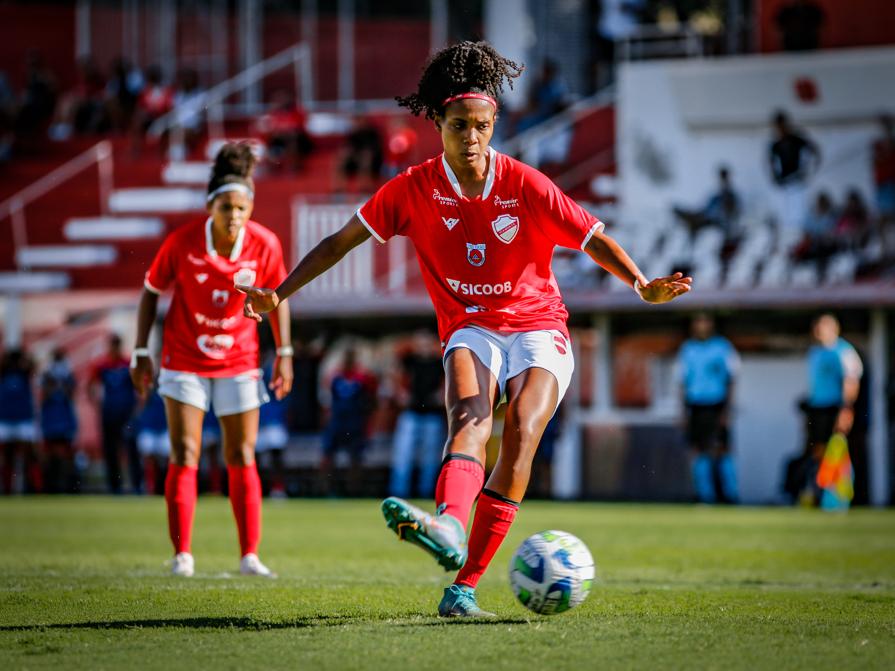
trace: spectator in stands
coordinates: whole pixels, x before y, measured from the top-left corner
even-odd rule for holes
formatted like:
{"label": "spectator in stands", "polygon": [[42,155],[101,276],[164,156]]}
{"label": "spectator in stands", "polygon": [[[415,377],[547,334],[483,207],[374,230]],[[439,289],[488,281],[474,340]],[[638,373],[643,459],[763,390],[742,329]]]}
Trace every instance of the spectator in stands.
{"label": "spectator in stands", "polygon": [[188,153],[195,145],[201,132],[205,109],[205,92],[200,88],[198,74],[194,69],[184,68],[178,73],[177,84],[173,99],[173,107],[177,110],[176,124],[184,134],[185,149]]}
{"label": "spectator in stands", "polygon": [[527,110],[520,119],[516,128],[516,132],[522,132],[548,119],[564,109],[569,101],[569,93],[568,86],[560,75],[559,66],[554,60],[548,58],[544,61],[541,71],[529,91]]}
{"label": "spectator in stands", "polygon": [[308,341],[298,338],[294,343],[294,356],[293,360],[294,382],[292,391],[289,396],[288,423],[291,431],[297,433],[317,433],[320,429],[321,406],[319,394],[320,368],[323,355],[323,339]]}
{"label": "spectator in stands", "polygon": [[723,166],[718,169],[718,188],[708,199],[702,208],[693,210],[678,207],[674,207],[673,211],[688,227],[693,238],[701,229],[708,227],[717,227],[723,232],[726,240],[730,240],[736,238],[738,234],[738,222],[740,214],[740,199],[732,185],[728,168]]}
{"label": "spectator in stands", "polygon": [[395,116],[390,119],[387,129],[385,147],[385,177],[391,178],[401,173],[408,167],[417,163],[418,138],[417,134],[409,125],[403,116]]}
{"label": "spectator in stands", "polygon": [[66,140],[73,134],[93,134],[107,131],[110,126],[105,94],[106,82],[101,71],[91,58],[85,57],[78,61],[78,80],[74,87],[63,95],[57,108],[55,121],[49,132],[52,139],[60,141]]}
{"label": "spectator in stands", "polygon": [[444,400],[444,373],[440,343],[434,333],[424,330],[414,334],[410,350],[399,359],[405,383],[399,386],[399,398],[403,407],[396,424],[391,459],[390,495],[409,498],[411,494],[411,476],[415,465],[419,465],[419,480],[416,494],[423,498],[430,498],[434,495],[435,483],[440,469],[442,454],[447,434]]}
{"label": "spectator in stands", "polygon": [[814,261],[818,262],[818,270],[820,277],[824,277],[827,261],[837,251],[836,230],[838,216],[831,198],[827,192],[823,191],[817,195],[814,206],[807,214],[802,227],[803,233],[801,239],[792,250],[791,255],[795,262]]}
{"label": "spectator in stands", "polygon": [[845,203],[836,222],[835,229],[836,247],[841,250],[855,251],[863,247],[868,241],[871,234],[871,221],[868,209],[860,192],[852,187],[847,193]]}
{"label": "spectator in stands", "polygon": [[25,479],[24,491],[28,493],[41,491],[41,470],[35,447],[37,437],[34,402],[32,387],[33,363],[24,350],[16,348],[7,350],[0,361],[0,444],[3,458],[2,477],[4,494],[13,494],[18,457],[22,457],[24,461]]}
{"label": "spectator in stands", "polygon": [[381,176],[383,161],[382,139],[379,131],[371,121],[363,117],[357,117],[354,122],[354,127],[348,135],[344,152],[340,162],[336,182],[336,192],[343,192],[347,189],[353,192],[369,193],[376,187]]}
{"label": "spectator in stands", "polygon": [[[286,490],[284,472],[283,455],[289,441],[289,435],[286,423],[287,400],[274,397],[268,402],[262,405],[259,412],[259,426],[256,450],[258,457],[263,490],[275,498],[286,498]],[[272,368],[275,357],[271,356],[264,368],[265,380],[269,387],[272,380]]]}
{"label": "spectator in stands", "polygon": [[20,106],[16,119],[16,134],[27,134],[45,129],[45,124],[50,121],[56,108],[57,100],[57,85],[55,76],[45,64],[39,52],[31,50],[26,57],[26,82]]}
{"label": "spectator in stands", "polygon": [[729,503],[738,501],[738,491],[735,467],[730,453],[729,436],[729,413],[735,378],[740,366],[739,355],[729,340],[715,333],[715,324],[711,316],[703,313],[695,316],[691,324],[691,337],[683,343],[678,356],[684,403],[687,415],[687,439],[693,453],[692,472],[694,487],[701,503],[713,503],[719,500]]}
{"label": "spectator in stands", "polygon": [[774,138],[770,146],[769,158],[772,177],[775,184],[781,189],[782,199],[780,217],[780,223],[783,228],[794,230],[801,227],[808,213],[807,196],[807,181],[820,164],[820,150],[812,140],[796,132],[785,112],[779,110],[773,117]]}
{"label": "spectator in stands", "polygon": [[145,490],[148,494],[163,495],[169,455],[171,449],[165,412],[164,402],[158,393],[156,384],[151,390],[144,401],[135,421],[137,450],[143,459]]}
{"label": "spectator in stands", "polygon": [[601,0],[599,4],[599,17],[597,23],[597,36],[594,41],[595,81],[595,87],[599,89],[613,82],[617,42],[630,37],[637,32],[646,8],[646,0]]}
{"label": "spectator in stands", "polygon": [[15,142],[15,122],[17,111],[17,101],[5,71],[0,71],[0,165],[10,160]]}
{"label": "spectator in stands", "polygon": [[822,8],[813,0],[791,0],[780,8],[775,17],[775,22],[780,34],[781,46],[784,51],[806,51],[815,50],[820,47],[820,33],[826,17]]}
{"label": "spectator in stands", "polygon": [[75,379],[64,350],[58,347],[52,354],[52,361],[41,377],[41,429],[44,447],[44,475],[43,479],[45,491],[49,493],[72,493],[77,491],[79,479],[75,469],[75,464],[73,443],[77,430],[77,421],[74,407]]}
{"label": "spectator in stands", "polygon": [[377,380],[358,363],[356,350],[350,346],[344,354],[342,367],[333,376],[330,386],[330,416],[323,435],[323,458],[321,464],[321,479],[329,493],[333,491],[330,479],[335,455],[342,450],[349,452],[350,461],[347,488],[349,494],[359,494],[361,461],[368,442],[369,421],[376,404]]}
{"label": "spectator in stands", "polygon": [[306,159],[313,149],[313,143],[306,129],[307,115],[304,109],[296,105],[290,92],[285,90],[279,90],[273,93],[270,110],[257,119],[256,126],[266,145],[269,160],[278,167],[284,167],[288,164],[291,169],[299,171],[303,168]]}
{"label": "spectator in stands", "polygon": [[832,314],[823,314],[815,320],[812,326],[812,335],[816,343],[808,350],[808,396],[800,405],[805,413],[806,427],[806,445],[804,454],[788,462],[784,489],[792,500],[811,505],[818,503],[819,492],[816,482],[816,474],[828,443],[834,433],[849,434],[854,421],[854,407],[859,391],[863,368],[860,358],[852,345],[840,336],[840,324]]}
{"label": "spectator in stands", "polygon": [[895,222],[895,120],[891,114],[886,113],[880,116],[882,135],[873,142],[872,148],[875,191],[877,213],[880,221],[880,230],[883,240],[883,247],[887,254],[895,257],[895,231],[892,227]]}
{"label": "spectator in stands", "polygon": [[102,444],[108,490],[114,494],[121,494],[123,489],[120,468],[120,452],[123,447],[126,451],[132,492],[137,493],[142,492],[142,468],[131,430],[131,422],[136,404],[136,398],[130,377],[129,360],[123,352],[121,337],[115,333],[108,337],[107,353],[94,365],[90,380],[89,392],[92,400],[98,405],[101,418]]}
{"label": "spectator in stands", "polygon": [[144,85],[144,79],[141,71],[135,67],[124,57],[118,57],[111,64],[111,75],[106,85],[106,106],[112,128],[119,130],[127,130],[130,126],[136,104]]}

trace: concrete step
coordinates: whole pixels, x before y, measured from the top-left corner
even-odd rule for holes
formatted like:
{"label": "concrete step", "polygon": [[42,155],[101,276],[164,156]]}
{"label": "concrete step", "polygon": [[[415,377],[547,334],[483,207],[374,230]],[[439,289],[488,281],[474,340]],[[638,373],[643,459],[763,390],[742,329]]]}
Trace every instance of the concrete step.
{"label": "concrete step", "polygon": [[206,195],[204,189],[199,189],[180,187],[154,187],[150,188],[131,188],[114,190],[109,199],[109,210],[114,213],[167,213],[200,211],[205,209]]}
{"label": "concrete step", "polygon": [[109,245],[47,245],[23,247],[17,250],[16,255],[17,265],[28,268],[35,267],[88,267],[114,264],[118,257],[116,247]]}
{"label": "concrete step", "polygon": [[67,273],[61,272],[39,272],[18,271],[14,272],[0,272],[0,293],[14,294],[25,293],[36,293],[67,289],[71,283],[71,279]]}
{"label": "concrete step", "polygon": [[68,219],[64,226],[64,234],[66,239],[75,241],[90,240],[126,240],[156,238],[164,233],[164,221],[157,217],[85,217]]}
{"label": "concrete step", "polygon": [[204,161],[182,161],[169,163],[165,165],[162,171],[162,181],[166,184],[175,184],[206,185],[210,177],[211,167],[211,163]]}

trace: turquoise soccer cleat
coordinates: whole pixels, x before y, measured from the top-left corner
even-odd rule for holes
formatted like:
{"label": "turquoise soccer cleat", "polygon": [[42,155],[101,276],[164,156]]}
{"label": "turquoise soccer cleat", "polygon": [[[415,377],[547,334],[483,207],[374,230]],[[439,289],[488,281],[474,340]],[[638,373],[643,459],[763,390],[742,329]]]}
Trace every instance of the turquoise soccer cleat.
{"label": "turquoise soccer cleat", "polygon": [[444,594],[438,608],[439,616],[444,617],[477,618],[496,618],[495,614],[481,609],[477,603],[474,588],[454,584],[445,589]]}
{"label": "turquoise soccer cleat", "polygon": [[395,497],[389,497],[383,501],[381,508],[388,526],[397,534],[400,539],[408,541],[418,546],[433,556],[439,564],[447,571],[459,570],[465,562],[467,557],[466,535],[462,525],[455,517],[446,514],[431,515],[402,499]]}

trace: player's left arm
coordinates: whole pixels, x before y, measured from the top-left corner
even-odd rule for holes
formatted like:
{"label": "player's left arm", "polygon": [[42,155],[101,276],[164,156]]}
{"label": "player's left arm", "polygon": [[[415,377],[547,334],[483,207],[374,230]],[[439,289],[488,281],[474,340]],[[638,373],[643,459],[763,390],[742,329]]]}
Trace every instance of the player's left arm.
{"label": "player's left arm", "polygon": [[649,303],[665,303],[689,291],[692,284],[692,278],[679,273],[649,281],[626,252],[614,239],[600,231],[595,231],[583,249],[595,262],[622,281],[634,288],[643,300]]}

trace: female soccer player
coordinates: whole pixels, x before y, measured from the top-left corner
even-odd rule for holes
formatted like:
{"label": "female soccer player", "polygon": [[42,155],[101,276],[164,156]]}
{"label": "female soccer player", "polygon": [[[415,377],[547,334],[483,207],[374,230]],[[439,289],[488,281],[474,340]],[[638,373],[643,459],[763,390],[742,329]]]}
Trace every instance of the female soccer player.
{"label": "female soccer player", "polygon": [[[173,288],[171,304],[165,320],[158,390],[164,399],[171,445],[170,463],[165,485],[169,530],[175,553],[171,573],[181,576],[193,576],[194,562],[190,545],[204,417],[212,405],[220,421],[229,481],[229,494],[238,529],[241,554],[240,573],[273,577],[273,573],[257,557],[261,526],[261,487],[254,456],[260,406],[268,400],[259,368],[259,341],[256,326],[240,316],[242,301],[234,284],[279,283],[286,274],[281,246],[274,233],[251,220],[255,187],[251,175],[255,160],[247,144],[227,144],[217,154],[207,191],[208,220],[179,228],[166,239],[146,275],[138,312],[137,339],[131,363],[131,375],[136,391],[145,396],[154,374],[147,343],[156,314],[159,293]],[[288,306],[280,303],[270,322],[278,351],[270,387],[278,399],[289,393],[292,381],[292,354]]]}
{"label": "female soccer player", "polygon": [[[629,285],[648,303],[663,303],[689,290],[692,280],[679,274],[648,281],[620,246],[602,232],[603,224],[571,200],[541,173],[488,147],[497,117],[497,99],[505,81],[511,85],[523,68],[504,58],[486,43],[463,42],[435,54],[426,66],[415,94],[397,100],[415,114],[425,113],[441,136],[445,153],[400,174],[381,188],[340,231],[318,243],[276,290],[247,287],[245,314],[256,319],[341,259],[351,249],[372,236],[382,243],[395,234],[408,236],[415,245],[426,286],[435,307],[444,353],[448,434],[443,465],[436,488],[436,515],[431,515],[395,497],[384,500],[382,509],[389,526],[401,537],[429,551],[446,570],[460,569],[453,585],[446,589],[438,610],[441,616],[491,617],[477,605],[474,589],[509,529],[528,484],[533,456],[542,434],[568,386],[573,368],[566,311],[550,266],[555,245],[582,249],[603,267]],[[493,408],[505,393],[508,406],[499,458],[483,490],[485,445],[491,433]],[[467,548],[466,525],[475,498],[479,498]]]}

